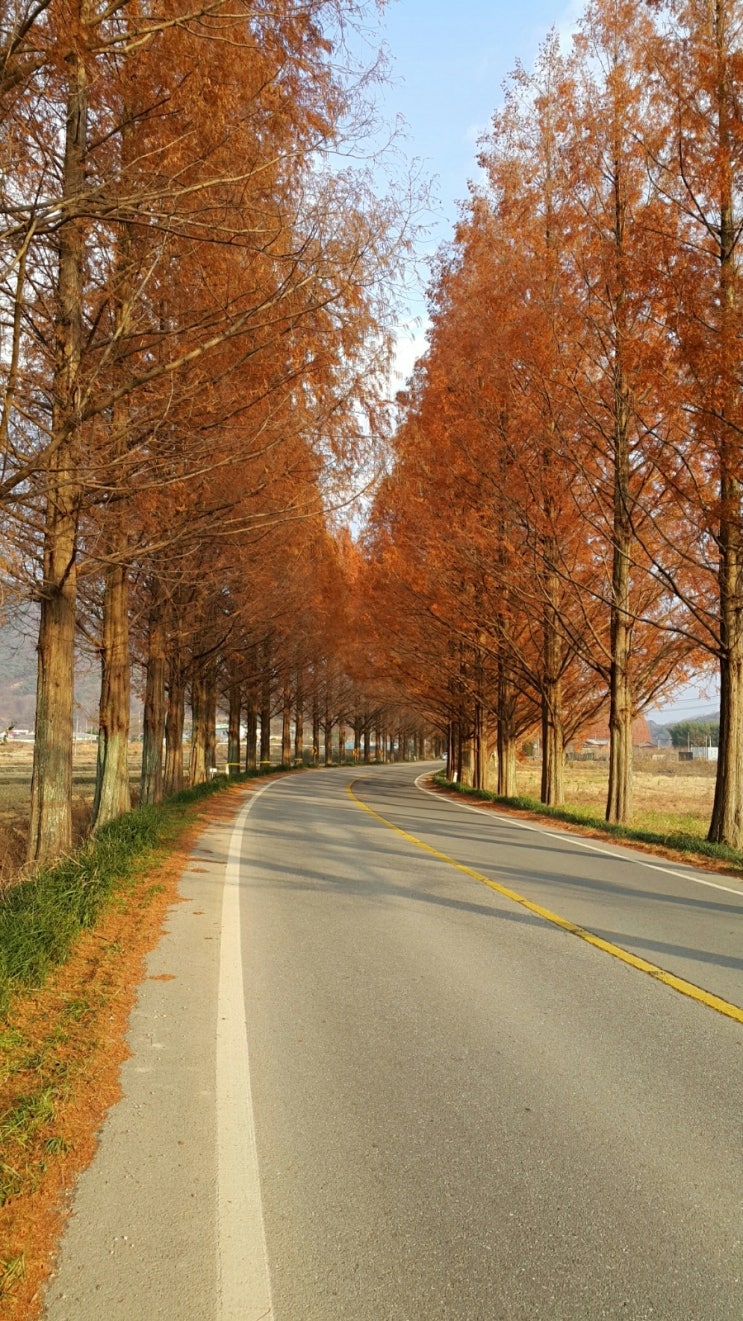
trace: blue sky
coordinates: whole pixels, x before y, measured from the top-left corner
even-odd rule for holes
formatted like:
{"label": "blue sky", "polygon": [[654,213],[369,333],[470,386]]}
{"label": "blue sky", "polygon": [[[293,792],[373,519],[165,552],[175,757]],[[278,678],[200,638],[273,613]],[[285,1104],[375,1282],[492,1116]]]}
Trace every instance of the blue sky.
{"label": "blue sky", "polygon": [[[518,6],[503,0],[427,0],[390,0],[380,19],[379,34],[388,51],[391,63],[389,83],[378,92],[378,110],[385,122],[393,127],[399,116],[403,122],[400,149],[409,160],[419,160],[422,174],[432,181],[432,207],[424,218],[429,235],[420,245],[422,254],[432,254],[440,244],[450,238],[458,215],[457,204],[467,197],[468,181],[476,176],[477,137],[488,127],[493,112],[502,100],[503,83],[518,59],[529,67],[551,26],[567,36],[582,5],[579,0],[522,0]],[[400,367],[406,375],[421,345],[420,331],[401,336]],[[421,291],[410,299],[410,317],[420,319],[426,309]]]}
{"label": "blue sky", "polygon": [[419,157],[438,179],[442,228],[446,231],[456,217],[456,201],[466,195],[467,181],[475,172],[476,137],[487,125],[502,96],[502,84],[518,59],[530,66],[542,40],[553,25],[566,33],[580,7],[572,0],[523,0],[517,5],[499,0],[427,0],[391,0],[382,17],[381,30],[392,57],[392,83],[382,99],[388,115],[401,114],[408,124],[408,154]]}
{"label": "blue sky", "polygon": [[[400,116],[405,121],[401,150],[408,159],[419,159],[423,173],[433,181],[433,205],[426,219],[429,233],[420,251],[431,254],[450,237],[458,214],[457,204],[466,198],[468,181],[476,176],[477,137],[488,127],[493,112],[502,101],[503,84],[518,59],[529,68],[546,33],[554,26],[566,40],[583,8],[582,0],[521,0],[518,5],[499,0],[390,0],[380,20],[379,33],[388,49],[391,63],[389,84],[378,91],[378,111],[389,126]],[[651,718],[670,721],[715,713],[718,706],[717,683],[712,675],[688,684],[674,699],[646,712]],[[407,325],[400,328],[398,369],[404,379],[423,347],[425,305],[421,283],[409,299]]]}

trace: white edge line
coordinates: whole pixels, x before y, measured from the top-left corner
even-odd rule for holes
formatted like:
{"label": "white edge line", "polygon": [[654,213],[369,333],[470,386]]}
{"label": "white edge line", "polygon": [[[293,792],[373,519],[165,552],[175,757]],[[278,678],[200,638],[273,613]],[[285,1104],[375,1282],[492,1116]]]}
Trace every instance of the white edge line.
{"label": "white edge line", "polygon": [[265,1321],[273,1315],[254,1123],[243,978],[240,913],[240,871],[243,833],[247,817],[256,801],[272,785],[268,783],[254,793],[236,817],[230,840],[223,892],[217,1015],[216,1083],[217,1165],[217,1223],[218,1321]]}
{"label": "white edge line", "polygon": [[[431,772],[426,772],[415,779],[415,787],[420,791],[438,799],[442,798],[456,808],[499,820],[520,829],[563,841],[567,838],[571,844],[595,853],[624,862],[632,861],[641,867],[684,879],[693,883],[736,895],[743,899],[743,891],[703,879],[692,874],[649,862],[635,856],[629,859],[623,854],[617,853],[586,841],[575,838],[571,831],[556,832],[536,825],[523,822],[509,815],[488,809],[474,807],[451,798],[445,794],[439,794],[421,784],[421,780]],[[631,852],[631,842],[627,847]]]}

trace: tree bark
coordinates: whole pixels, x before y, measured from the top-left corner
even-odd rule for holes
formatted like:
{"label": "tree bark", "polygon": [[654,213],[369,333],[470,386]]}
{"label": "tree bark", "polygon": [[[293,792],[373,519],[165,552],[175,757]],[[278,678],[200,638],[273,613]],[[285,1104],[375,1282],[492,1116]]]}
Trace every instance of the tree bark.
{"label": "tree bark", "polygon": [[281,751],[281,763],[286,766],[291,764],[292,751],[291,730],[292,696],[288,680],[283,684],[282,707],[282,728]]}
{"label": "tree bark", "polygon": [[[84,228],[78,212],[85,184],[84,164],[87,141],[87,77],[83,53],[75,48],[66,55],[68,78],[62,187],[59,212],[63,218],[58,235],[57,334],[51,437],[54,453],[46,499],[38,656],[37,687],[28,859],[36,864],[47,861],[70,849],[72,841],[71,799],[72,779],[74,651],[77,586],[76,562],[80,493],[76,456],[79,442],[78,402],[83,333]],[[78,29],[82,27],[82,9],[78,8]]]}
{"label": "tree bark", "polygon": [[484,727],[484,713],[481,701],[477,699],[474,706],[473,759],[473,788],[482,790],[486,789],[487,768],[487,743]]}
{"label": "tree bark", "polygon": [[242,706],[242,694],[240,682],[234,679],[229,685],[228,696],[228,730],[227,771],[229,775],[238,774],[241,768],[241,748],[240,725]]}
{"label": "tree bark", "polygon": [[610,754],[606,817],[607,822],[624,823],[632,817],[632,725],[631,654],[633,622],[630,606],[630,573],[633,536],[630,515],[630,477],[628,389],[623,369],[620,343],[616,351],[614,390],[614,414],[615,420],[614,457],[613,559],[611,613],[610,710],[609,716]]}
{"label": "tree bark", "polygon": [[720,539],[720,566],[719,570],[721,654],[720,659],[720,724],[718,760],[713,808],[708,838],[712,843],[725,843],[734,848],[743,848],[743,541],[740,526],[741,485],[736,475],[726,474],[723,483],[723,509],[727,511],[722,523]]}
{"label": "tree bark", "polygon": [[250,688],[247,699],[246,722],[246,771],[257,770],[258,722],[257,703],[255,690]]}
{"label": "tree bark", "polygon": [[260,733],[260,761],[262,766],[270,766],[271,756],[271,722],[272,700],[272,677],[268,654],[267,650],[264,656],[264,671],[261,688]]}
{"label": "tree bark", "polygon": [[192,725],[189,767],[189,785],[194,786],[205,782],[207,775],[207,705],[206,682],[203,670],[198,668],[191,678],[191,707]]}
{"label": "tree bark", "polygon": [[99,718],[97,777],[93,813],[94,828],[98,828],[130,810],[131,806],[128,766],[128,752],[130,713],[130,679],[128,589],[127,571],[122,564],[114,563],[106,567],[103,609],[103,632],[101,654],[102,676]]}
{"label": "tree bark", "polygon": [[321,730],[320,707],[319,694],[314,690],[312,701],[312,753],[313,765],[319,765]]}
{"label": "tree bark", "polygon": [[166,740],[164,783],[164,794],[170,796],[179,792],[184,786],[183,740],[185,717],[185,676],[179,657],[171,656],[169,668],[168,699],[165,730]]}
{"label": "tree bark", "polygon": [[736,153],[734,143],[736,108],[729,82],[732,38],[728,28],[728,12],[723,0],[715,0],[714,13],[715,38],[720,72],[717,89],[717,122],[722,170],[719,223],[720,356],[724,375],[724,415],[717,420],[720,503],[719,552],[720,652],[720,732],[715,793],[708,840],[743,849],[743,486],[741,482],[739,396],[738,279],[736,248],[738,239],[731,165]]}
{"label": "tree bark", "polygon": [[159,803],[163,796],[163,745],[166,708],[165,693],[166,657],[166,631],[161,602],[156,598],[150,617],[143,725],[142,764],[140,788],[140,803],[145,804]]}
{"label": "tree bark", "polygon": [[613,445],[613,509],[612,542],[613,551],[610,632],[611,641],[609,710],[610,752],[606,815],[607,822],[622,823],[628,821],[632,813],[632,723],[631,654],[633,623],[630,607],[632,550],[634,541],[630,481],[630,423],[632,415],[631,393],[626,368],[627,344],[627,279],[625,262],[626,182],[624,112],[615,106],[613,132],[613,162],[611,180],[613,195],[613,281],[615,289],[612,310],[613,363],[612,369]]}
{"label": "tree bark", "polygon": [[[131,799],[128,766],[131,684],[129,634],[129,520],[120,496],[102,509],[103,533],[107,564],[104,577],[103,630],[101,657],[102,670],[96,790],[93,815],[95,829],[131,809]],[[133,292],[132,233],[128,224],[119,228],[116,240],[117,257],[114,287],[117,330],[125,331]],[[125,404],[119,403],[113,407],[110,426],[111,486],[121,482],[120,463],[126,452],[130,419]],[[125,168],[132,163],[132,133],[136,120],[134,108],[125,102],[121,141],[122,164]],[[120,342],[113,352],[112,364],[115,376],[122,371],[122,346]]]}
{"label": "tree bark", "polygon": [[304,688],[302,671],[298,668],[296,676],[295,715],[294,761],[301,764],[304,758]]}
{"label": "tree bark", "polygon": [[[564,742],[562,696],[563,641],[560,629],[559,576],[556,571],[557,549],[551,533],[546,539],[546,576],[545,580],[546,602],[543,625],[543,670],[541,688],[542,764],[540,799],[545,805],[560,806],[564,801]],[[551,521],[550,500],[546,507]]]}
{"label": "tree bark", "polygon": [[560,680],[550,685],[548,691],[542,695],[542,757],[541,802],[546,805],[559,806],[564,803],[564,740],[561,685]]}
{"label": "tree bark", "polygon": [[461,759],[460,764],[459,783],[463,784],[469,787],[473,787],[475,759],[475,754],[474,741],[470,733],[467,736],[462,738],[461,743],[460,755]]}
{"label": "tree bark", "polygon": [[497,694],[498,699],[497,708],[497,795],[504,797],[515,797],[517,793],[516,768],[516,743],[513,733],[513,712],[514,698],[506,663],[501,656],[498,663]]}
{"label": "tree bark", "polygon": [[323,729],[324,737],[324,762],[326,766],[332,764],[332,737],[333,723],[331,713],[329,680],[326,678],[325,696]]}
{"label": "tree bark", "polygon": [[217,741],[216,726],[217,704],[217,680],[216,659],[211,659],[206,666],[204,677],[204,711],[205,733],[204,739],[207,776],[213,770],[217,769]]}

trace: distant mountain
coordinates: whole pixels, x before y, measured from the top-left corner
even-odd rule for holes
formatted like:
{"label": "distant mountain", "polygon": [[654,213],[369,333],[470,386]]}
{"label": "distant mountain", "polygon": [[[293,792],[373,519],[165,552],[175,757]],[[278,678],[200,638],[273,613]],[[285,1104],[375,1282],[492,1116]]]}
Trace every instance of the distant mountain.
{"label": "distant mountain", "polygon": [[[0,623],[0,733],[11,724],[18,728],[33,728],[35,716],[35,703],[37,664],[34,619],[29,616],[12,621]],[[97,668],[87,657],[80,657],[76,665],[75,686],[76,720],[84,727],[89,721],[95,723],[99,697],[99,680]]]}
{"label": "distant mountain", "polygon": [[32,727],[34,720],[36,674],[36,653],[34,641],[26,630],[4,623],[0,625],[0,731],[12,723],[17,727]]}
{"label": "distant mountain", "polygon": [[669,726],[661,724],[649,718],[647,722],[651,737],[656,746],[662,748],[672,746],[672,740],[669,730]]}

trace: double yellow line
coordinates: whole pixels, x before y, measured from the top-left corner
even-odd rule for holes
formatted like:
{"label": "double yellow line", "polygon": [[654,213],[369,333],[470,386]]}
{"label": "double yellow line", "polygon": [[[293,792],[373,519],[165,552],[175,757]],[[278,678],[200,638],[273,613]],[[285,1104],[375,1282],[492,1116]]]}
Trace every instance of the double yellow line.
{"label": "double yellow line", "polygon": [[354,780],[347,785],[347,794],[361,809],[403,838],[431,856],[473,879],[546,921],[635,969],[648,975],[674,990],[738,1022],[743,1023],[743,1009],[633,954],[562,917],[450,857],[397,826],[363,802],[353,791]]}

